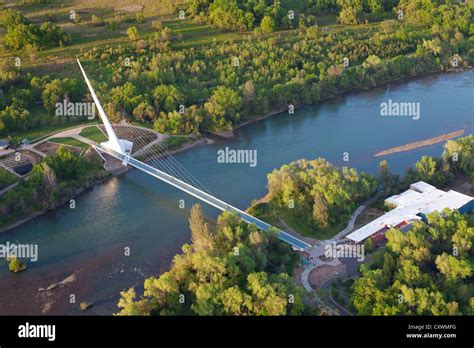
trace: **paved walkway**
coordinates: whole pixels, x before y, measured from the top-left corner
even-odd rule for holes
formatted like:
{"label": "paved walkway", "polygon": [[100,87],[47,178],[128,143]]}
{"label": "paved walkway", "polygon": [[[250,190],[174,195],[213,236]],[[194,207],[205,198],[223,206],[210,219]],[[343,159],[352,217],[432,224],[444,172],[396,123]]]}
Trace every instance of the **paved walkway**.
{"label": "paved walkway", "polygon": [[46,154],[33,148],[33,146],[29,147],[29,145],[26,145],[28,146],[21,148],[29,151],[30,151],[42,157],[43,158],[47,157],[46,156]]}
{"label": "paved walkway", "polygon": [[356,219],[363,211],[366,207],[365,205],[360,205],[355,211],[351,217],[348,223],[346,228],[334,236],[331,240],[332,241],[338,240],[341,239],[352,231],[354,227]]}
{"label": "paved walkway", "polygon": [[305,288],[308,292],[313,292],[313,288],[311,286],[309,282],[309,275],[311,271],[320,266],[325,265],[336,266],[342,263],[336,258],[335,258],[330,261],[323,261],[319,259],[316,259],[309,265],[303,270],[301,278],[302,278],[302,283]]}
{"label": "paved walkway", "polygon": [[0,196],[4,194],[15,187],[19,184],[19,181],[18,181],[13,184],[1,190],[0,191]]}
{"label": "paved walkway", "polygon": [[[321,288],[327,289],[328,290],[329,298],[333,306],[333,308],[340,310],[338,311],[343,315],[351,316],[355,315],[346,308],[338,303],[332,296],[332,290],[331,286],[332,280],[342,277],[340,276],[334,278],[330,279],[323,284],[322,284]],[[357,271],[356,273],[349,276],[349,277],[345,278],[345,280],[354,279],[358,277],[360,275]]]}
{"label": "paved walkway", "polygon": [[319,259],[319,257],[325,254],[327,244],[330,244],[339,240],[353,230],[357,218],[362,212],[366,206],[361,204],[355,211],[348,222],[347,227],[341,231],[332,238],[328,240],[322,241],[311,248],[309,252],[311,263],[305,267],[301,275],[301,280],[303,285],[308,292],[314,291],[309,282],[309,275],[312,270],[322,265],[327,265],[336,266],[342,263],[336,258],[335,258],[329,262],[326,262]]}
{"label": "paved walkway", "polygon": [[154,140],[145,146],[134,153],[133,156],[137,157],[144,153],[150,149],[152,149],[155,144],[160,144],[167,138],[162,134],[159,135],[157,139]]}
{"label": "paved walkway", "polygon": [[74,135],[71,135],[71,137],[86,144],[93,146],[93,145],[97,145],[97,142],[94,141],[90,139],[85,137],[78,134]]}
{"label": "paved walkway", "polygon": [[9,166],[5,165],[4,164],[0,162],[0,167],[6,170],[17,177],[21,177],[21,175],[20,175],[11,168]]}

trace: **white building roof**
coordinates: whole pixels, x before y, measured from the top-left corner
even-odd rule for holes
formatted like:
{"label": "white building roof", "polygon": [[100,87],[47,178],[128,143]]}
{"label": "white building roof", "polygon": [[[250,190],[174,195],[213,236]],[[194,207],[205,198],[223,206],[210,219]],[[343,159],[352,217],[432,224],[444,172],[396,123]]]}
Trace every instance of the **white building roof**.
{"label": "white building roof", "polygon": [[410,185],[410,190],[412,190],[417,191],[421,193],[436,190],[436,187],[433,186],[425,182],[421,181],[420,181]]}
{"label": "white building roof", "polygon": [[392,196],[386,199],[385,202],[393,205],[398,207],[401,206],[406,206],[411,204],[416,201],[419,197],[420,193],[417,192],[412,190],[408,190],[398,195]]}
{"label": "white building roof", "polygon": [[392,196],[386,199],[386,203],[392,204],[397,207],[345,237],[356,242],[360,242],[379,231],[385,228],[389,228],[397,225],[403,222],[409,223],[422,218],[417,215],[421,213],[426,215],[435,211],[441,212],[445,209],[458,209],[474,199],[467,195],[451,190],[447,192],[440,190],[435,187],[424,182],[420,181],[410,186],[410,189],[398,195]]}

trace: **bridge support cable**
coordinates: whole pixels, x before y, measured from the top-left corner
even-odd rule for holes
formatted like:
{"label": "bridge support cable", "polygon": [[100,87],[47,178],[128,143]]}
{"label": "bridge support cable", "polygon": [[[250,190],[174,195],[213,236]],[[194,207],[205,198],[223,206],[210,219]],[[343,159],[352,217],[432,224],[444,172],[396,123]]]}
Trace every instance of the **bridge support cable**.
{"label": "bridge support cable", "polygon": [[[126,117],[122,117],[126,114],[124,110],[120,110],[110,98],[104,93],[103,97],[109,104],[113,109],[114,116],[118,115],[118,120],[113,120],[117,123],[125,121],[128,123],[121,128],[120,127],[120,123],[116,128],[117,133],[125,133],[126,138],[132,139],[139,145],[141,149],[142,149],[149,144],[143,139],[149,136],[151,132],[146,130],[140,130],[130,125],[130,120]],[[156,150],[151,149],[150,153],[151,153],[150,161],[159,166],[161,165],[166,168],[165,171],[168,171],[175,176],[182,177],[182,171],[167,159],[165,154]],[[127,132],[129,135],[127,136]]]}
{"label": "bridge support cable", "polygon": [[[202,201],[223,211],[228,211],[237,215],[243,220],[248,223],[257,225],[255,226],[264,231],[275,229],[279,239],[289,244],[296,250],[306,250],[312,246],[308,243],[299,239],[286,232],[276,229],[264,221],[256,218],[245,212],[218,199],[210,193],[205,192],[206,189],[202,190],[181,179],[181,175],[177,176],[172,175],[132,157],[132,149],[133,143],[127,140],[118,138],[107,117],[82,67],[78,61],[84,77],[98,109],[109,139],[109,141],[103,142],[93,147],[99,152],[105,153],[121,161],[125,164],[133,166],[139,170],[173,186],[197,198]],[[202,186],[199,182],[176,161],[178,165],[167,167],[173,169],[178,169],[178,173],[187,174],[193,178]],[[107,97],[111,106],[121,119],[120,115],[127,114],[118,110],[111,99]],[[146,146],[146,142],[141,137],[137,137],[136,143],[142,146]],[[125,133],[131,129],[146,132],[147,131],[131,126],[125,128]],[[185,171],[179,172],[179,166]],[[130,117],[124,116],[127,120]]]}
{"label": "bridge support cable", "polygon": [[[279,239],[291,245],[293,248],[301,251],[312,247],[310,244],[286,232],[282,231],[259,219],[217,198],[198,189],[191,185],[136,159],[132,157],[127,161],[130,165],[138,169],[187,193],[210,205],[215,207],[222,211],[226,211],[237,214],[241,219],[248,223],[257,225],[255,226],[264,231],[275,229]],[[118,153],[111,149],[103,148],[98,145],[98,150],[106,153],[120,160],[124,159],[125,155]]]}
{"label": "bridge support cable", "polygon": [[[100,118],[102,119],[108,135],[110,138],[115,139],[117,138],[103,109],[92,87],[91,83],[88,78],[79,60],[77,60],[78,63],[87,85],[89,89],[99,111]],[[209,191],[196,179],[179,164],[170,154],[164,157],[165,160],[171,159],[170,161],[176,162],[177,166],[182,168],[182,172],[186,175],[186,171],[191,178],[191,182],[194,179],[197,184],[202,187],[207,191]],[[115,145],[116,142],[110,142],[105,145],[119,151],[119,152],[123,153],[125,149],[121,147]],[[116,107],[114,102],[109,98],[110,104],[116,111],[118,115],[125,114],[126,116],[126,112],[120,112]],[[124,140],[120,141],[127,147],[129,147],[131,153],[133,144],[131,142]],[[157,145],[161,147],[160,143]],[[162,148],[165,152],[167,151],[163,148]],[[121,119],[120,115],[118,119]]]}
{"label": "bridge support cable", "polygon": [[[210,191],[197,179],[188,171],[160,144],[157,143],[152,146],[155,148],[148,148],[145,150],[145,154],[151,154],[149,161],[159,166],[161,162],[166,169],[165,169],[174,175],[197,186],[210,193]],[[99,95],[113,108],[114,114],[118,119],[119,123],[124,121],[128,124],[124,126],[122,131],[119,124],[117,129],[120,132],[128,133],[132,136],[126,137],[129,139],[133,139],[133,142],[139,144],[142,149],[146,147],[149,143],[143,140],[150,135],[151,131],[142,129],[135,125],[136,121],[124,110],[119,109],[111,98],[107,94],[100,91]]]}

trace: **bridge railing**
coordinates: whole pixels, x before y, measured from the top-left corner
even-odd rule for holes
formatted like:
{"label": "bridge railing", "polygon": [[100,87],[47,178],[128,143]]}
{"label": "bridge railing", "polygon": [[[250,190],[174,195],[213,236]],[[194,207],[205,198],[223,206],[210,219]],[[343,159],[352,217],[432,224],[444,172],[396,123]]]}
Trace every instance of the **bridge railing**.
{"label": "bridge railing", "polygon": [[277,230],[279,239],[289,244],[294,248],[298,250],[304,250],[313,246],[310,244],[286,232],[282,231],[259,219],[209,194],[198,189],[191,185],[147,164],[127,155],[124,155],[113,150],[99,145],[100,146],[95,146],[96,150],[106,153],[124,162],[124,164],[128,164],[171,185],[219,209],[223,211],[228,211],[238,214],[245,222],[255,224],[260,230],[267,231],[272,228]]}

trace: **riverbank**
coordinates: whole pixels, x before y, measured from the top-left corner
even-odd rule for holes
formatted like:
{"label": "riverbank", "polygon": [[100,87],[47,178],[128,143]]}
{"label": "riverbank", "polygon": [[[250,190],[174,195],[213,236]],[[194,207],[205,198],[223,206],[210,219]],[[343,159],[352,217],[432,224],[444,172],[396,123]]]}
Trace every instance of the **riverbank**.
{"label": "riverbank", "polygon": [[[208,136],[215,144],[197,146],[191,151],[183,151],[174,158],[216,196],[243,210],[256,198],[266,195],[266,175],[274,169],[301,158],[324,157],[339,167],[346,165],[374,174],[378,171],[378,159],[373,157],[374,153],[389,146],[382,144],[401,144],[432,137],[458,129],[466,128],[466,133],[472,133],[472,114],[469,99],[474,81],[474,74],[470,72],[461,74],[443,74],[396,86],[356,94],[301,110],[294,117],[284,112],[280,117],[270,118],[239,130],[233,140]],[[174,255],[181,253],[181,246],[190,240],[188,221],[190,208],[195,201],[176,189],[136,170],[130,170],[124,175],[112,178],[81,195],[76,202],[76,209],[72,210],[66,205],[56,211],[47,213],[35,220],[0,236],[0,243],[11,241],[37,244],[41,254],[38,263],[29,263],[27,272],[13,274],[6,267],[0,268],[0,289],[3,295],[0,305],[4,314],[41,314],[41,308],[27,306],[38,289],[59,282],[74,273],[78,280],[72,285],[78,302],[86,301],[95,304],[86,314],[59,298],[48,313],[53,314],[82,314],[107,315],[117,311],[118,294],[124,289],[143,286],[143,278],[168,271]],[[393,122],[385,118],[377,117],[378,105],[387,99],[387,90],[393,100],[418,100],[426,106],[424,111],[431,117],[418,120],[416,129],[406,129],[412,122]],[[241,149],[256,149],[259,155],[258,165],[254,168],[241,164],[216,164],[216,151],[225,146]],[[442,143],[428,147],[393,155],[390,165],[391,172],[401,173],[424,153],[435,156],[440,154]],[[202,208],[206,216],[215,221],[218,215],[216,209],[203,203]],[[351,159],[349,163],[341,161],[341,153],[351,148]],[[70,293],[71,287],[57,288],[51,292]],[[133,257],[124,256],[124,247],[131,247]],[[186,208],[180,209],[177,202],[185,198]],[[105,262],[100,261],[105,254],[112,255]],[[82,277],[74,271],[86,268]]]}
{"label": "riverbank", "polygon": [[[427,76],[432,75],[438,75],[442,73],[448,74],[453,73],[474,70],[472,68],[468,69],[451,69],[443,71],[434,71],[424,75],[411,78],[405,78],[393,80],[370,88],[359,89],[345,92],[337,95],[333,95],[323,100],[317,104],[339,97],[371,89],[375,89],[384,87],[394,83],[401,84]],[[429,145],[444,141],[462,135],[461,131],[458,131],[446,134],[433,138],[418,142],[410,143],[402,146],[389,149],[380,152],[375,155],[376,157],[395,152],[406,151],[420,147]],[[284,112],[284,109],[279,109],[267,113],[267,114],[256,116],[236,124],[232,131],[216,132],[210,133],[212,134],[226,138],[236,137],[234,131],[254,123]],[[201,135],[198,139],[190,137],[190,140],[185,142],[177,147],[166,151],[170,155],[172,155],[186,151],[206,143],[212,143],[213,140]],[[17,227],[47,212],[55,209],[64,204],[64,202],[56,207],[35,213],[0,229],[0,234]],[[65,202],[80,195],[84,191],[104,181],[98,181],[80,190],[72,197],[68,197]],[[305,106],[304,105],[295,106],[296,110]],[[263,201],[258,202],[263,204]]]}
{"label": "riverbank", "polygon": [[[104,162],[104,171],[108,173],[105,177],[97,180],[92,180],[87,186],[81,187],[75,190],[72,195],[62,199],[60,203],[52,207],[31,213],[29,215],[0,228],[0,233],[5,233],[30,221],[48,212],[56,210],[67,203],[72,199],[76,198],[86,191],[97,185],[102,184],[107,180],[115,176],[119,176],[128,170],[119,170],[115,164],[108,167],[106,165],[108,161]],[[198,139],[193,138],[189,141],[185,142],[177,148],[168,150],[167,153],[171,155],[188,150],[204,143],[212,142],[212,140],[202,137]],[[120,167],[122,165],[120,161],[119,163]],[[112,162],[115,159],[111,158]]]}
{"label": "riverbank", "polygon": [[[474,71],[473,67],[465,69],[462,68],[430,71],[422,75],[413,77],[407,77],[396,79],[381,83],[375,86],[364,88],[355,89],[338,94],[330,96],[315,103],[308,105],[295,105],[294,107],[295,111],[304,107],[311,106],[351,94],[375,89],[385,87],[394,84],[401,84],[416,80],[425,77],[435,75],[457,73],[470,71]],[[257,115],[244,121],[235,124],[232,130],[217,132],[212,132],[210,133],[224,138],[231,138],[235,136],[234,131],[258,121],[263,120],[275,115],[283,113],[287,108],[277,110],[274,110],[262,115]]]}
{"label": "riverbank", "polygon": [[77,197],[87,190],[91,189],[96,185],[103,183],[112,177],[108,172],[102,177],[98,179],[92,180],[88,185],[80,187],[74,190],[72,194],[66,198],[63,199],[57,204],[53,207],[39,211],[31,213],[31,214],[16,221],[10,224],[0,228],[0,233],[4,233],[26,223],[33,219],[42,215],[50,211],[53,211],[64,205]]}

